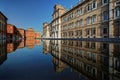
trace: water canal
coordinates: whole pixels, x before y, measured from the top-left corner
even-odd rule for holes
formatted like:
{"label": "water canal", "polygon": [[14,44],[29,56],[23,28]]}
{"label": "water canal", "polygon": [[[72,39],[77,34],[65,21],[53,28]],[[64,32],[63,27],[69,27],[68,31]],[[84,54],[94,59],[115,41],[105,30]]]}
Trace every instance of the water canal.
{"label": "water canal", "polygon": [[4,41],[0,41],[0,80],[120,80],[120,43],[115,43],[95,42],[90,42],[74,40],[26,40],[20,40],[22,41],[12,42],[13,41],[8,42]]}

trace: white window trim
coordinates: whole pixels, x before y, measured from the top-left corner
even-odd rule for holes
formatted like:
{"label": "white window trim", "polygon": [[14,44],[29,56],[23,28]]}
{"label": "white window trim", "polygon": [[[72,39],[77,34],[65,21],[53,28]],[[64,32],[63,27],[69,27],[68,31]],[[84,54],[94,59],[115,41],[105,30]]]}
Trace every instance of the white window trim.
{"label": "white window trim", "polygon": [[80,19],[79,23],[80,25],[78,26],[82,27],[83,25],[83,19]]}
{"label": "white window trim", "polygon": [[92,3],[92,10],[98,9],[97,8],[97,1],[95,0],[95,8],[93,8],[93,4],[94,0]]}
{"label": "white window trim", "polygon": [[[120,18],[120,13],[119,13],[119,16],[116,16],[116,9],[117,7],[114,9],[114,17],[115,17],[115,19],[117,19]],[[120,8],[120,7],[119,8]],[[120,12],[120,11],[119,12]]]}
{"label": "white window trim", "polygon": [[[83,13],[83,9],[81,7],[79,11],[80,15],[84,14]],[[82,13],[81,14],[81,12],[82,12]]]}
{"label": "white window trim", "polygon": [[[86,22],[87,25],[90,25],[91,23],[91,17],[87,17]],[[88,21],[88,20],[90,20],[89,24]]]}
{"label": "white window trim", "polygon": [[[92,16],[92,24],[98,23],[97,22],[97,15],[96,14]],[[94,23],[93,20],[94,16],[96,16],[96,21]]]}

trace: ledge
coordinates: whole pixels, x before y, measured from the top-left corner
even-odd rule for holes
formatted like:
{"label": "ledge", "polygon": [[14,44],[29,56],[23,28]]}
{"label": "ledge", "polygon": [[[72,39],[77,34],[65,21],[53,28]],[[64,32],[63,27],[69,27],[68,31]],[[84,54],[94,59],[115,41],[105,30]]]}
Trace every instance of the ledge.
{"label": "ledge", "polygon": [[84,41],[88,41],[101,42],[120,42],[120,38],[41,38],[44,40],[77,40]]}

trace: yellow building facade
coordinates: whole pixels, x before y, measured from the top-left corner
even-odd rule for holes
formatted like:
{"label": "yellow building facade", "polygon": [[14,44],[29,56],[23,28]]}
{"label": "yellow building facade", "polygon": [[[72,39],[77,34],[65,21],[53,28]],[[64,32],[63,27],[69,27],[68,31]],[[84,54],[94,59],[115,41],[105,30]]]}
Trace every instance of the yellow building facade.
{"label": "yellow building facade", "polygon": [[[120,17],[120,1],[118,0],[82,0],[82,1],[78,3],[78,4],[71,8],[72,9],[67,10],[63,7],[60,5],[55,5],[53,15],[52,14],[53,19],[50,26],[51,30],[49,34],[51,34],[50,37],[51,38],[119,38],[120,36]],[[60,10],[62,11],[59,11]]]}

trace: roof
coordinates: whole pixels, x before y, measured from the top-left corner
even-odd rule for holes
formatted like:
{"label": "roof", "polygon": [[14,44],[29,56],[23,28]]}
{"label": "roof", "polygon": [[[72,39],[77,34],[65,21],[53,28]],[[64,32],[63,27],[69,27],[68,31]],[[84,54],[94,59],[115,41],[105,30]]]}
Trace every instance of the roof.
{"label": "roof", "polygon": [[0,14],[6,18],[8,21],[8,19],[0,10]]}
{"label": "roof", "polygon": [[79,3],[72,8],[65,12],[62,16],[63,16],[70,12],[81,5],[86,1],[88,0],[83,0],[83,1]]}
{"label": "roof", "polygon": [[16,25],[11,24],[7,24],[7,25],[14,26]]}
{"label": "roof", "polygon": [[17,28],[17,29],[21,30],[25,30],[22,28]]}

